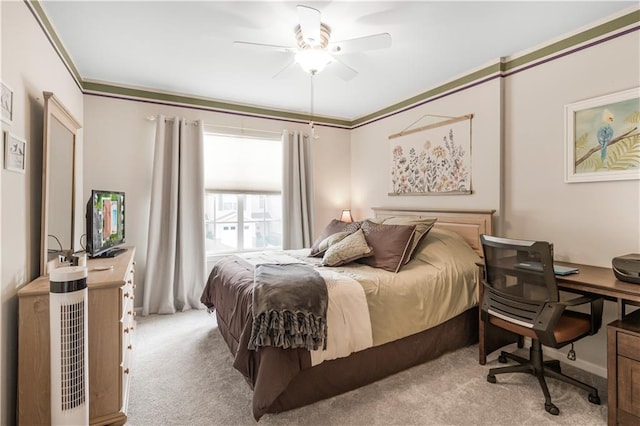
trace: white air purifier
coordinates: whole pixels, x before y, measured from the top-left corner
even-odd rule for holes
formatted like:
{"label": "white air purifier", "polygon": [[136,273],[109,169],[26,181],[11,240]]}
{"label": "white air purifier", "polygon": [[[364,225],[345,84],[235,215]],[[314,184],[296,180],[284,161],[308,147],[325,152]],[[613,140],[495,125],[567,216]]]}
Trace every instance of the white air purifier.
{"label": "white air purifier", "polygon": [[50,273],[50,300],[49,305],[50,319],[51,363],[51,425],[89,425],[88,376],[88,308],[87,271],[86,267],[72,266],[54,269]]}

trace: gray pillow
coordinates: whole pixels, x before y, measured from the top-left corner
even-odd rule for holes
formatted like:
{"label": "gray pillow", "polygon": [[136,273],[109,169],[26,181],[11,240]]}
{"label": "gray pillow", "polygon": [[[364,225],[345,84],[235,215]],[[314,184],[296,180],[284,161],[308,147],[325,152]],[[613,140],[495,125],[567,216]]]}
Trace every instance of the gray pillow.
{"label": "gray pillow", "polygon": [[341,232],[347,232],[352,233],[357,230],[360,226],[360,222],[351,222],[353,223],[342,222],[334,218],[325,228],[321,233],[319,237],[315,240],[311,248],[310,256],[317,257],[321,257],[326,249],[320,250],[320,244],[328,237],[336,233]]}
{"label": "gray pillow", "polygon": [[325,252],[321,263],[326,266],[339,266],[370,255],[373,253],[372,249],[367,243],[363,231],[359,229],[355,232],[349,235],[337,242],[331,245]]}

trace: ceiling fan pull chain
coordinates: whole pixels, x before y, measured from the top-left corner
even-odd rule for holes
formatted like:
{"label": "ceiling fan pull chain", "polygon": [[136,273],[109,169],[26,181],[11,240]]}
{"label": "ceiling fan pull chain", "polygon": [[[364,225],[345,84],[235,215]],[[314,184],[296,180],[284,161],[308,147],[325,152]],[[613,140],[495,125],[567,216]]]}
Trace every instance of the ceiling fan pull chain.
{"label": "ceiling fan pull chain", "polygon": [[310,129],[310,135],[313,140],[314,134],[314,124],[313,120],[314,116],[314,77],[316,73],[312,72],[311,74],[310,72],[310,123],[309,121]]}

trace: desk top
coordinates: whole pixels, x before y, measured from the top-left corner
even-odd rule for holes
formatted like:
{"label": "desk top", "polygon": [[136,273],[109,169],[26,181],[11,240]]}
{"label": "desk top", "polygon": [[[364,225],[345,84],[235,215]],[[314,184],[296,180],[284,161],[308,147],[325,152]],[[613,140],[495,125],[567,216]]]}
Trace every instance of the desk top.
{"label": "desk top", "polygon": [[555,261],[555,263],[559,265],[578,268],[579,273],[563,276],[555,276],[559,289],[570,289],[583,292],[589,292],[615,299],[623,299],[631,302],[640,303],[640,285],[632,283],[621,281],[616,278],[611,268],[599,267],[565,262]]}

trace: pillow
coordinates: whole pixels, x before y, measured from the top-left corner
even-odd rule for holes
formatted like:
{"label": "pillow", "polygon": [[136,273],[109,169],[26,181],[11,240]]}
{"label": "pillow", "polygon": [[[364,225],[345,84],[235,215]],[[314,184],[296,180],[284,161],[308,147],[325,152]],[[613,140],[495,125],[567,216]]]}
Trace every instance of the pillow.
{"label": "pillow", "polygon": [[317,257],[321,257],[327,249],[326,247],[322,250],[320,250],[319,246],[326,238],[336,233],[341,232],[347,232],[352,233],[359,229],[360,225],[360,222],[351,222],[353,223],[342,222],[334,218],[325,228],[321,233],[319,237],[315,240],[311,248],[310,256]]}
{"label": "pillow", "polygon": [[344,231],[342,232],[338,232],[334,234],[330,235],[321,242],[318,247],[319,252],[324,253],[331,246],[339,242],[352,233],[348,231]]}
{"label": "pillow", "polygon": [[326,266],[339,266],[372,254],[372,249],[367,243],[363,231],[360,229],[355,232],[348,235],[339,241],[331,245],[326,251],[322,260],[322,264]]}
{"label": "pillow", "polygon": [[387,218],[381,223],[392,225],[415,225],[415,232],[409,254],[405,260],[405,265],[414,256],[417,247],[431,229],[432,229],[438,218],[426,218],[415,216],[396,216],[394,217]]}
{"label": "pillow", "polygon": [[368,220],[362,222],[361,227],[367,242],[373,248],[373,255],[358,261],[373,267],[384,269],[391,272],[398,272],[405,261],[409,256],[412,241],[415,231],[415,225],[397,225],[377,224]]}
{"label": "pillow", "polygon": [[434,227],[428,234],[416,252],[414,257],[420,261],[436,266],[440,266],[445,262],[450,262],[453,257],[457,263],[466,262],[470,264],[474,264],[482,260],[478,255],[460,235],[452,231],[442,228]]}

